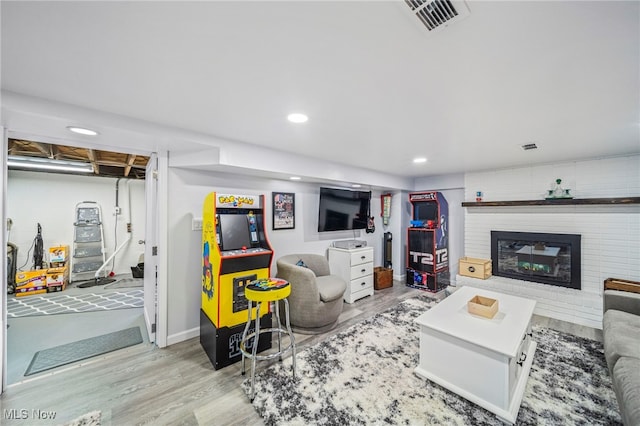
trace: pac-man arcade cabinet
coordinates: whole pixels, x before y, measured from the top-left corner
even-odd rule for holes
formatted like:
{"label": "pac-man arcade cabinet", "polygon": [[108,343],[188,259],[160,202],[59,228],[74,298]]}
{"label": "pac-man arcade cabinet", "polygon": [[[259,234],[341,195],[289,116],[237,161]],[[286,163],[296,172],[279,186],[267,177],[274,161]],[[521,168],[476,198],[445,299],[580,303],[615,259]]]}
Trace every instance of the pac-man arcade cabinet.
{"label": "pac-man arcade cabinet", "polygon": [[440,192],[409,193],[409,200],[412,206],[412,216],[411,225],[408,229],[407,242],[407,258],[406,281],[407,286],[425,290],[432,292],[436,292],[448,286],[449,282],[448,239],[448,203]]}
{"label": "pac-man arcade cabinet", "polygon": [[[248,317],[248,302],[244,294],[245,287],[253,280],[269,278],[273,253],[265,233],[264,212],[264,196],[225,194],[218,194],[214,192],[206,196],[203,207],[202,240],[202,285],[200,323],[200,342],[216,370],[241,360],[239,345]],[[269,307],[260,312],[260,329],[270,328],[272,316]],[[261,333],[258,344],[258,352],[271,348],[271,333]],[[254,321],[256,316],[255,306],[251,314]]]}

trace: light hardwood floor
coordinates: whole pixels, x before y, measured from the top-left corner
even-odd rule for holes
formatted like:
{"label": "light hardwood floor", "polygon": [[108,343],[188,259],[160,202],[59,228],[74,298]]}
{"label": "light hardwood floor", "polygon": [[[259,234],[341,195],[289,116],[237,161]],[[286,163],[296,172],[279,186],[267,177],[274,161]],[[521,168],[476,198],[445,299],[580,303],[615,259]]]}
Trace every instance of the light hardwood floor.
{"label": "light hardwood floor", "polygon": [[[8,387],[0,399],[3,425],[62,424],[85,413],[96,410],[102,411],[102,425],[129,425],[142,424],[165,425],[258,425],[263,424],[240,387],[244,378],[240,373],[240,362],[216,371],[201,347],[198,337],[160,350],[150,344],[142,344],[66,368]],[[421,292],[396,281],[391,288],[376,291],[374,295],[350,305],[346,304],[338,326],[328,333],[313,336],[296,334],[296,341],[299,351],[321,340]],[[534,321],[549,327],[601,340],[600,331],[535,316]],[[37,420],[37,410],[56,412],[55,421]],[[20,420],[7,419],[12,415],[19,415],[27,413],[27,419]],[[258,370],[266,368],[270,362],[258,362]],[[435,297],[445,297],[442,292]]]}

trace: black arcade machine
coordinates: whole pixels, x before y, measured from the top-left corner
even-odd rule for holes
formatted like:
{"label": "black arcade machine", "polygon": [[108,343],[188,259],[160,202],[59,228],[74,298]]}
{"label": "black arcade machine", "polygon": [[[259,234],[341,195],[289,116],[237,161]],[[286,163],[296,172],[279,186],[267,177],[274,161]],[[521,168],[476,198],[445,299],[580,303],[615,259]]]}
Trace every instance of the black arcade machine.
{"label": "black arcade machine", "polygon": [[412,216],[411,225],[408,229],[407,242],[407,252],[406,285],[411,287],[433,292],[437,292],[448,286],[450,277],[448,254],[448,204],[444,196],[439,192],[418,192],[409,194],[409,200],[412,206]]}

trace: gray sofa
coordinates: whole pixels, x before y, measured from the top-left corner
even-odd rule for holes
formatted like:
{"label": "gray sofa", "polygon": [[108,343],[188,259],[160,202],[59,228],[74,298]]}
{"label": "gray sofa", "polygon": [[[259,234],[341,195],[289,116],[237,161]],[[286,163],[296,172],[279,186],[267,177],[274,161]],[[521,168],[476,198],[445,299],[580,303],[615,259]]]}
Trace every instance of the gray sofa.
{"label": "gray sofa", "polygon": [[342,313],[343,305],[343,296],[347,286],[346,282],[340,277],[331,273],[328,261],[325,256],[314,254],[293,254],[282,257],[276,260],[277,270],[277,277],[287,280],[291,286],[291,293],[288,299],[290,307],[290,322],[295,331],[307,334],[321,333],[335,327],[338,317]]}
{"label": "gray sofa", "polygon": [[623,423],[627,426],[640,426],[640,282],[610,278],[604,281],[604,302],[603,331],[605,356],[608,368],[611,376]]}

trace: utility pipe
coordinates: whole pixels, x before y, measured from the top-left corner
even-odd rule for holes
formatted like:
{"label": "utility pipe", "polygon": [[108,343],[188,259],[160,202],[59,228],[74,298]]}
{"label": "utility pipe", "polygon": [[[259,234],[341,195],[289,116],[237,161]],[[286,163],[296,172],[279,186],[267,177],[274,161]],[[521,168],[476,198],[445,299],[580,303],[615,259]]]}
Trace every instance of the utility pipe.
{"label": "utility pipe", "polygon": [[[126,228],[127,236],[125,241],[121,245],[116,248],[114,252],[101,266],[96,272],[94,276],[95,280],[99,280],[100,274],[106,267],[115,257],[120,250],[126,245],[128,244],[132,237],[131,222],[131,205],[130,188],[130,184],[131,180],[129,179],[127,182],[127,195],[126,199],[127,204],[126,208],[127,214],[127,219]],[[116,183],[116,195],[118,191],[118,183],[120,179]],[[116,200],[116,207],[118,203]],[[118,198],[117,194],[115,198]]]}

